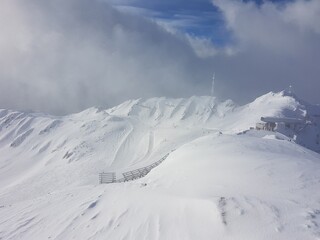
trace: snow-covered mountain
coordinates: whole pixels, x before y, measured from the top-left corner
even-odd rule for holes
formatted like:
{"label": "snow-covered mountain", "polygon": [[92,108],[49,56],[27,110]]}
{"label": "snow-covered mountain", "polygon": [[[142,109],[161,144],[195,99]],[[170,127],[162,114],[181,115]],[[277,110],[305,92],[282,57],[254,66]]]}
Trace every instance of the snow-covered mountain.
{"label": "snow-covered mountain", "polygon": [[[193,97],[186,99],[159,98],[131,100],[108,110],[91,108],[79,113],[61,117],[0,109],[0,239],[206,239],[320,239],[320,156],[316,151],[320,151],[318,139],[320,131],[320,107],[306,103],[293,95],[282,92],[267,94],[244,106],[238,106],[230,100],[222,102],[212,97]],[[98,185],[98,173],[104,171],[112,171],[118,174],[154,163],[168,154],[168,158],[143,178],[130,182]],[[306,126],[294,132],[290,131],[274,132],[250,130],[264,117],[306,119]]]}

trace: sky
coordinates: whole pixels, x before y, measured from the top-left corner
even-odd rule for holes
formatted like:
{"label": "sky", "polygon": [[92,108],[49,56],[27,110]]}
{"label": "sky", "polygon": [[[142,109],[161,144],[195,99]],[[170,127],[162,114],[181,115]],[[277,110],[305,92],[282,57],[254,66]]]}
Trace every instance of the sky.
{"label": "sky", "polygon": [[237,0],[53,0],[1,0],[0,5],[0,108],[37,111],[58,115],[80,111],[93,106],[108,108],[132,98],[145,98],[162,96],[173,97],[188,97],[194,95],[210,95],[212,76],[215,72],[215,84],[214,95],[222,100],[230,98],[240,104],[246,103],[269,91],[281,91],[291,85],[298,96],[312,103],[320,103],[320,66],[320,0],[241,1]]}

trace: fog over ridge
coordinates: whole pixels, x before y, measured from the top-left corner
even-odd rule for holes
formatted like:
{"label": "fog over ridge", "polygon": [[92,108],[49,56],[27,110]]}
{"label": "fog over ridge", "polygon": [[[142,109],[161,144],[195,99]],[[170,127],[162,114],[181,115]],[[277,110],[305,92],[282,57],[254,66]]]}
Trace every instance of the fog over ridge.
{"label": "fog over ridge", "polygon": [[[278,91],[292,85],[300,96],[311,102],[320,102],[318,91],[320,87],[320,69],[317,65],[320,61],[320,2],[315,0],[308,1],[298,0],[281,5],[267,1],[260,5],[253,2],[244,2],[233,0],[215,0],[211,2],[222,12],[226,28],[232,33],[234,40],[231,45],[226,48],[210,45],[206,39],[199,39],[195,36],[188,36],[183,33],[170,31],[151,19],[119,11],[106,1],[72,0],[51,0],[47,1],[35,0],[3,0],[0,4],[0,29],[2,37],[0,41],[0,108],[28,109],[56,114],[62,114],[79,111],[92,106],[111,107],[131,98],[160,96],[177,97],[187,97],[193,95],[210,95],[211,74],[216,73],[216,87],[215,92],[219,98],[230,98],[240,102],[246,102],[268,91]],[[203,51],[202,57],[196,54]]]}

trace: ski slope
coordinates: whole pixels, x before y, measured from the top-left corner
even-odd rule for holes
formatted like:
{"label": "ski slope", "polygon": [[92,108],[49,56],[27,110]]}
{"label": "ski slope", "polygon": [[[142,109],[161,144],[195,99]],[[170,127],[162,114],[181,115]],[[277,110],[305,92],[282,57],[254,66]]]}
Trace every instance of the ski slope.
{"label": "ski slope", "polygon": [[[193,97],[186,99],[159,98],[131,100],[108,110],[91,108],[79,113],[61,117],[0,109],[0,239],[179,239],[320,239],[320,155],[313,150],[317,145],[300,146],[284,134],[247,129],[255,126],[262,116],[303,118],[309,115],[315,116],[320,113],[320,107],[306,103],[294,96],[282,92],[267,94],[244,106],[239,106],[230,100],[222,102],[212,97]],[[168,153],[168,158],[143,178],[130,182],[98,185],[98,173],[104,171],[114,171],[120,176],[122,172],[133,170],[156,162]],[[314,133],[319,132],[319,124],[314,124],[299,135],[305,143],[313,143]]]}

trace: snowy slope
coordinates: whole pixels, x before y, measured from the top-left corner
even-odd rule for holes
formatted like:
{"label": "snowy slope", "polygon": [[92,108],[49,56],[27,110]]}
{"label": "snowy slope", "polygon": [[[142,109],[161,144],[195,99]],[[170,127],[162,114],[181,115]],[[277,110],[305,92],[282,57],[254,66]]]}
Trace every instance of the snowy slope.
{"label": "snowy slope", "polygon": [[[213,97],[192,97],[188,99],[174,99],[160,98],[132,100],[107,110],[91,108],[80,113],[61,117],[4,110],[0,110],[0,239],[214,239],[320,239],[320,155],[296,144],[287,137],[281,134],[253,130],[240,134],[256,124],[261,116],[296,117],[316,116],[320,111],[318,106],[312,106],[295,97],[282,92],[267,94],[244,106],[238,106],[231,101],[220,102]],[[103,185],[98,185],[98,173],[104,171],[122,172],[151,164],[168,153],[169,157],[145,177],[132,182]],[[307,139],[319,129],[314,125],[300,136]]]}

